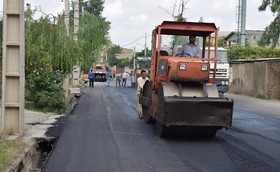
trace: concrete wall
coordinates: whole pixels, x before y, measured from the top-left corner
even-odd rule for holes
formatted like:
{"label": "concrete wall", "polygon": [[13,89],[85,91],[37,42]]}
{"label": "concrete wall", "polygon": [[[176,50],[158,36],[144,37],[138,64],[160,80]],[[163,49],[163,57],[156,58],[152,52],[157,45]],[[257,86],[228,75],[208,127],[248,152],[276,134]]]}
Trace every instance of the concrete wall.
{"label": "concrete wall", "polygon": [[261,97],[269,99],[276,99],[280,100],[280,58],[276,58],[272,59],[267,59],[249,60],[235,61],[231,64],[232,70],[232,82],[230,86],[230,90],[229,92],[233,93],[240,94],[257,97]]}

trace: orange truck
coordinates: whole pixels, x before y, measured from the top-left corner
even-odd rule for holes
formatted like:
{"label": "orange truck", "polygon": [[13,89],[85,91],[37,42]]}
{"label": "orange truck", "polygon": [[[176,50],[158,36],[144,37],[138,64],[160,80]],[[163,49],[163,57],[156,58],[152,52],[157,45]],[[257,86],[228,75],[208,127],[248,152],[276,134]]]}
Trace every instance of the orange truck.
{"label": "orange truck", "polygon": [[[218,57],[217,44],[218,46],[218,29],[214,23],[179,22],[169,21],[165,21],[155,28],[152,33],[152,53],[150,73],[150,80],[145,83],[141,97],[140,95],[139,103],[142,104],[143,118],[146,123],[156,123],[156,129],[158,136],[163,137],[173,133],[175,128],[190,135],[200,136],[211,138],[216,135],[216,131],[222,128],[226,128],[231,127],[232,123],[233,104],[233,100],[227,98],[220,94],[215,84],[216,72]],[[174,48],[177,40],[183,40],[187,41],[189,35],[194,35],[203,40],[202,47],[202,57],[181,57],[180,52]],[[215,53],[210,54],[210,48],[213,44],[215,48]],[[210,73],[210,63],[214,64],[214,72]]]}

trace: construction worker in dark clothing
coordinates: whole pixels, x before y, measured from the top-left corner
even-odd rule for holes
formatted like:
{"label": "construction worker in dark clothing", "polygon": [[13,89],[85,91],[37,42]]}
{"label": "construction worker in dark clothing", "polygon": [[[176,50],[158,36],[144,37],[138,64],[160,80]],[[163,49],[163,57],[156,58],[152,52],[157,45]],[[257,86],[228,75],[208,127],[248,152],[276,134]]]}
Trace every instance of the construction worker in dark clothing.
{"label": "construction worker in dark clothing", "polygon": [[89,87],[94,87],[94,81],[95,75],[92,69],[91,69],[88,75],[89,83]]}

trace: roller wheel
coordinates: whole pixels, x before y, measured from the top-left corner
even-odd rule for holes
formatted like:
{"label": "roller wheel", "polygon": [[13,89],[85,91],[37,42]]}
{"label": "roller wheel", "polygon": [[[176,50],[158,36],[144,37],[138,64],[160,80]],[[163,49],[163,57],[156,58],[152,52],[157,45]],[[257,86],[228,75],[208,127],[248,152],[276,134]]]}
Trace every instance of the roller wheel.
{"label": "roller wheel", "polygon": [[168,136],[168,128],[167,127],[163,125],[158,122],[156,122],[156,132],[158,136],[162,138]]}
{"label": "roller wheel", "polygon": [[[144,122],[147,123],[154,123],[154,119],[151,116],[151,105],[152,105],[151,103],[148,107],[146,106],[142,106],[143,116]],[[152,82],[150,81],[146,81],[144,86],[143,89],[143,96],[148,97],[151,101],[152,97]]]}
{"label": "roller wheel", "polygon": [[213,138],[214,137],[215,137],[217,130],[217,128],[213,127],[214,128],[209,128],[205,133],[204,138],[209,139]]}

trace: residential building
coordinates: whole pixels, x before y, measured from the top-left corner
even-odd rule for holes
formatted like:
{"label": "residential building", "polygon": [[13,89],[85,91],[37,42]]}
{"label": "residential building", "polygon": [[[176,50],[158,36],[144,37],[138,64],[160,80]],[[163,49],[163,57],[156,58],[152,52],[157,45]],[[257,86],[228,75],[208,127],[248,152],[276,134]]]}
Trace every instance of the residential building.
{"label": "residential building", "polygon": [[[245,37],[246,45],[252,46],[253,47],[258,46],[258,42],[260,39],[264,31],[262,30],[246,30],[245,33],[246,33]],[[237,45],[238,40],[238,36],[237,32],[233,32],[235,31],[231,32],[225,37],[226,44],[225,47],[229,47]]]}
{"label": "residential building", "polygon": [[121,52],[119,54],[118,53],[116,57],[119,59],[124,59],[128,58],[129,59],[133,58],[133,53],[134,55],[133,49],[122,48]]}

